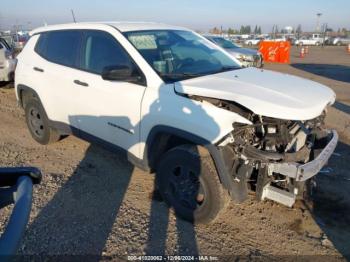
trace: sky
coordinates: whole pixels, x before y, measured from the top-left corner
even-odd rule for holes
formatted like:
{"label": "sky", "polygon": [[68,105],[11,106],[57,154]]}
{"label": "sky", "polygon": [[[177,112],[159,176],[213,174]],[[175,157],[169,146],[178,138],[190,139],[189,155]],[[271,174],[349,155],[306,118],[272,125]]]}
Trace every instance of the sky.
{"label": "sky", "polygon": [[71,8],[73,9],[78,22],[95,21],[145,21],[160,22],[187,27],[196,30],[206,31],[211,28],[223,26],[224,30],[230,27],[239,29],[241,25],[261,26],[265,33],[270,32],[275,23],[281,28],[301,24],[303,31],[315,31],[317,21],[316,14],[322,13],[320,24],[327,23],[330,28],[337,30],[344,27],[350,29],[350,0],[230,0],[99,0],[2,0],[0,6],[0,29],[10,29],[15,24],[21,25],[22,29],[31,29],[45,24],[52,24],[72,22]]}

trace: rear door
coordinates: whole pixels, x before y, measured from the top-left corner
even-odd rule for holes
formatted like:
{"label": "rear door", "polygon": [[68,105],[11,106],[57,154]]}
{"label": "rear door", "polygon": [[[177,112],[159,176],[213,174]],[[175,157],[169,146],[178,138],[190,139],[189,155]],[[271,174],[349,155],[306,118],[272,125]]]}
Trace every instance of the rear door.
{"label": "rear door", "polygon": [[142,80],[140,83],[133,83],[122,81],[111,81],[102,79],[101,75],[104,68],[110,66],[122,66],[126,65],[133,69],[136,73],[142,75],[141,71],[115,37],[104,31],[85,30],[82,45],[81,62],[80,67],[82,71],[75,75],[75,93],[79,95],[76,105],[76,115],[72,115],[71,118],[77,121],[82,134],[93,136],[123,148],[130,151],[136,155],[138,155],[136,144],[139,142],[140,118],[141,102],[146,86]]}
{"label": "rear door", "polygon": [[58,31],[54,31],[41,34],[34,51],[40,56],[35,60],[31,70],[33,79],[37,79],[34,87],[39,93],[39,95],[50,120],[57,122],[56,124],[66,124],[77,127],[77,125],[70,117],[75,111],[75,105],[78,98],[73,94],[74,90],[74,82],[75,76],[79,71],[77,67],[79,59],[79,53],[82,37],[82,31],[78,30],[62,30]]}

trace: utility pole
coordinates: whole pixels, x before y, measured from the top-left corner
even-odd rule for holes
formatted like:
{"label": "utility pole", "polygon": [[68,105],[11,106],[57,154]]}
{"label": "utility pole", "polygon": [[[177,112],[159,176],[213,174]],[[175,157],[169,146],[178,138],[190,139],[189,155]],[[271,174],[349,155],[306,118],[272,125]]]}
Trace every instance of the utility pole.
{"label": "utility pole", "polygon": [[74,23],[76,23],[76,20],[75,15],[73,9],[71,9],[71,12]]}
{"label": "utility pole", "polygon": [[320,32],[320,18],[322,15],[322,13],[318,13],[316,14],[317,16],[317,21],[316,28],[316,32]]}
{"label": "utility pole", "polygon": [[272,39],[276,39],[276,32],[278,29],[277,30],[277,25],[274,24],[272,30]]}
{"label": "utility pole", "polygon": [[0,36],[2,33],[1,34],[2,29],[2,15],[0,11]]}
{"label": "utility pole", "polygon": [[15,28],[16,34],[16,41],[19,42],[18,28],[18,19],[16,19],[16,24]]}
{"label": "utility pole", "polygon": [[324,25],[323,23],[322,30],[323,36],[323,40],[322,47],[326,46],[325,45],[326,36],[328,27],[328,25],[326,22]]}

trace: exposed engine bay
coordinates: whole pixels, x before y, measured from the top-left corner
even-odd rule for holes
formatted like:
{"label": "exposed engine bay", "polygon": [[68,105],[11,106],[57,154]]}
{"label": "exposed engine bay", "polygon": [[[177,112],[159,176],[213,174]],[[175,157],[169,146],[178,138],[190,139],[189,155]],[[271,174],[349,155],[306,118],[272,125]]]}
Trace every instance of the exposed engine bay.
{"label": "exposed engine bay", "polygon": [[[267,198],[288,206],[292,206],[297,198],[303,198],[308,190],[316,183],[311,179],[328,160],[329,155],[322,157],[327,159],[318,160],[311,168],[309,163],[306,168],[313,170],[304,172],[303,165],[313,161],[326,146],[331,138],[332,134],[324,128],[325,111],[318,117],[314,119],[306,121],[299,121],[276,119],[257,115],[245,108],[232,102],[209,98],[201,98],[197,97],[195,99],[202,99],[214,105],[239,114],[254,123],[250,125],[238,123],[233,124],[234,131],[217,144],[223,153],[228,171],[232,176],[235,186],[233,199],[239,202],[243,201],[247,198],[249,190],[255,192],[257,200],[263,200]],[[336,142],[330,145],[335,148]]]}

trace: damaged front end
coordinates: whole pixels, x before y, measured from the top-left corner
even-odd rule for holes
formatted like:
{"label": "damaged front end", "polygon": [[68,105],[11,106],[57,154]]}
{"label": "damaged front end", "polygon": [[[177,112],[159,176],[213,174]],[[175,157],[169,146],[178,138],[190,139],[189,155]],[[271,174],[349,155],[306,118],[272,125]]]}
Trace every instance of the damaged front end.
{"label": "damaged front end", "polygon": [[238,202],[244,201],[247,197],[249,190],[254,191],[258,200],[270,199],[285,205],[291,207],[298,197],[303,197],[305,190],[305,182],[317,174],[326,163],[335,149],[338,139],[337,131],[324,129],[325,112],[317,118],[306,121],[297,121],[276,119],[257,115],[231,102],[223,101],[217,101],[217,106],[239,113],[251,121],[253,125],[246,125],[237,123],[233,124],[233,131],[217,144],[223,158],[227,169],[233,180],[233,187],[230,191],[232,198]]}

